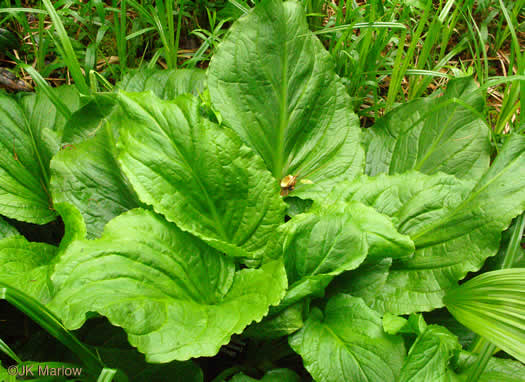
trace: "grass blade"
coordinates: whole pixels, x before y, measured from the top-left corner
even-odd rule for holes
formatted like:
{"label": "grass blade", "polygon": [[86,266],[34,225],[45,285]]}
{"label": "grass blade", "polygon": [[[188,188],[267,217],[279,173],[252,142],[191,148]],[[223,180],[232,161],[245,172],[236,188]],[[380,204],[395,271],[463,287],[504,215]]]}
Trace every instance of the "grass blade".
{"label": "grass blade", "polygon": [[50,311],[36,300],[15,288],[13,288],[6,284],[0,282],[0,299],[4,299],[16,308],[25,314],[79,357],[89,371],[94,375],[98,375],[100,370],[104,368],[102,361],[83,344],[70,332],[65,328],[57,317]]}
{"label": "grass blade", "polygon": [[11,348],[1,339],[0,340],[0,352],[1,352],[8,356],[17,363],[17,364],[22,362],[21,360]]}
{"label": "grass blade", "polygon": [[20,66],[32,77],[34,81],[38,86],[39,90],[45,93],[54,105],[59,112],[63,115],[66,120],[71,117],[72,113],[69,109],[60,99],[55,93],[53,89],[47,82],[39,73],[38,71],[29,65],[24,64]]}
{"label": "grass blade", "polygon": [[322,29],[312,32],[313,34],[318,35],[324,34],[355,29],[379,29],[383,28],[392,29],[408,29],[404,24],[395,22],[359,22],[361,23],[339,25],[334,27],[330,27]]}
{"label": "grass blade", "polygon": [[112,382],[115,377],[117,373],[117,370],[115,369],[104,368],[101,372],[97,379],[97,382]]}
{"label": "grass blade", "polygon": [[[178,17],[176,34],[176,38],[174,44],[175,63],[175,67],[179,66],[178,65],[177,60],[178,62],[178,51],[179,47],[180,37],[182,26],[182,17],[184,6],[184,0],[179,0],[179,6]],[[173,20],[173,17],[171,17],[171,20]]]}
{"label": "grass blade", "polygon": [[43,10],[30,8],[2,8],[4,9],[0,9],[0,13],[14,13],[21,12],[28,13],[43,14],[47,14],[47,12]]}
{"label": "grass blade", "polygon": [[64,60],[75,82],[75,85],[82,94],[90,94],[90,89],[82,72],[81,67],[74,51],[69,37],[59,16],[50,0],[42,0],[43,3],[54,25],[59,38],[64,56]]}
{"label": "grass blade", "polygon": [[240,10],[245,14],[249,12],[250,9],[246,7],[242,4],[238,2],[235,0],[229,0],[230,3]]}

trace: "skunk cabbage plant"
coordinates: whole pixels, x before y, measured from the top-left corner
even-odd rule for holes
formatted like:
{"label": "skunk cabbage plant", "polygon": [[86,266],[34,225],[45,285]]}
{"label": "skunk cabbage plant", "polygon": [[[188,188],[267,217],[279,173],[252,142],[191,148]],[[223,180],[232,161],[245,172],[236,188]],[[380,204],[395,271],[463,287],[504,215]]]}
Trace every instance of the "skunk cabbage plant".
{"label": "skunk cabbage plant", "polygon": [[[334,62],[317,37],[309,31],[302,6],[293,1],[265,0],[233,24],[206,70],[146,71],[130,74],[115,91],[81,99],[68,87],[56,89],[73,114],[65,121],[44,94],[14,97],[0,94],[0,215],[0,281],[33,298],[53,312],[68,330],[78,330],[88,321],[101,316],[127,334],[127,341],[151,363],[170,363],[189,380],[203,380],[200,358],[213,357],[239,342],[244,362],[223,372],[220,380],[243,381],[406,381],[461,381],[476,357],[463,348],[462,336],[446,327],[453,318],[440,322],[432,319],[434,311],[444,307],[446,295],[455,318],[475,329],[473,312],[464,301],[474,281],[457,290],[458,283],[481,268],[500,249],[502,233],[525,208],[525,135],[509,134],[494,159],[483,111],[483,95],[472,78],[451,79],[445,91],[398,106],[368,129],[361,129],[344,84],[334,71]],[[59,246],[29,242],[15,230],[16,221],[43,224],[56,220],[60,216],[66,232]],[[517,361],[493,358],[485,370],[509,381],[523,381],[524,366]],[[523,330],[524,305],[509,302],[514,330]],[[496,344],[522,361],[524,343]],[[100,346],[101,360],[116,358]],[[301,360],[295,370],[282,359]],[[488,310],[483,322],[491,323]]]}

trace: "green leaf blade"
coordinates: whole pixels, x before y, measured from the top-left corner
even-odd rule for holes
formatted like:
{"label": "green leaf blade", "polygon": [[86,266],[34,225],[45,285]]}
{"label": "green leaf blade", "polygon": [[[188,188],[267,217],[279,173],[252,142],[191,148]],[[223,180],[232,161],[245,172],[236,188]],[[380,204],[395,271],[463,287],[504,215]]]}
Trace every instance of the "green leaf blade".
{"label": "green leaf blade", "polygon": [[178,96],[191,93],[197,96],[205,90],[207,83],[207,77],[205,71],[200,69],[154,70],[142,69],[135,72],[128,72],[119,85],[120,89],[129,92],[142,92],[150,90],[158,97],[165,100],[170,100],[174,99]]}
{"label": "green leaf blade", "polygon": [[421,382],[429,381],[444,382],[449,381],[449,374],[453,372],[449,368],[449,361],[461,348],[457,338],[445,328],[437,325],[429,325],[418,337],[410,350],[401,370],[400,382],[408,382],[406,381]]}
{"label": "green leaf blade", "polygon": [[124,109],[129,114],[120,131],[119,147],[120,151],[119,160],[125,173],[142,201],[150,205],[169,220],[175,222],[179,227],[200,237],[216,248],[232,256],[254,259],[259,259],[268,252],[271,257],[276,240],[276,228],[284,219],[285,205],[280,196],[277,183],[265,168],[261,160],[230,131],[225,130],[206,120],[199,113],[199,105],[195,98],[183,97],[173,102],[160,101],[151,94],[143,93],[139,95],[128,94],[120,96]]}
{"label": "green leaf blade", "polygon": [[[23,96],[19,102],[5,95],[0,95],[0,214],[10,218],[32,223],[45,224],[57,218],[52,206],[49,190],[49,162],[53,154],[58,151],[63,127],[65,123],[64,118],[58,113],[52,103],[46,95],[41,93]],[[73,109],[79,107],[79,99],[78,94],[73,88],[63,87],[55,90],[58,95],[68,100],[68,106]]]}
{"label": "green leaf blade", "polygon": [[[462,251],[469,240],[463,240],[448,246],[449,254],[433,253],[431,248],[418,248],[416,243],[414,255],[409,258],[393,259],[390,267],[388,263],[370,264],[364,269],[344,275],[336,282],[342,290],[364,298],[367,303],[379,312],[388,312],[400,314],[429,310],[442,305],[442,297],[445,289],[450,288],[470,270],[479,269],[484,259],[476,253]],[[462,198],[466,197],[472,185],[462,183],[453,177],[442,174],[431,176],[412,171],[401,175],[390,176],[384,175],[373,178],[365,178],[343,187],[339,187],[330,195],[336,199],[348,201],[353,200],[375,208],[379,212],[392,218],[398,231],[402,234],[408,235],[415,243],[414,236],[421,230],[446,215],[448,208],[453,208],[461,203]],[[494,236],[488,236],[488,240],[494,240]]]}
{"label": "green leaf blade", "polygon": [[284,310],[274,315],[270,315],[264,318],[261,322],[251,325],[243,332],[243,336],[263,340],[275,339],[289,335],[297,331],[304,325],[303,318],[304,303],[298,303],[284,309]]}
{"label": "green leaf blade", "polygon": [[[222,42],[210,64],[208,78],[212,102],[224,118],[246,143],[258,152],[275,178],[280,179],[288,175],[298,176],[297,191],[306,197],[341,179],[350,179],[362,171],[364,156],[359,141],[358,121],[351,108],[351,103],[344,87],[335,73],[333,61],[318,39],[310,32],[301,6],[295,2],[264,1],[246,16],[241,18],[233,25],[227,38]],[[300,180],[307,180],[315,185],[302,184]]]}
{"label": "green leaf blade", "polygon": [[444,94],[420,99],[404,104],[390,112],[369,129],[366,129],[364,139],[367,151],[366,173],[373,176],[383,173],[393,174],[402,173],[411,169],[415,169],[429,175],[441,172],[453,175],[461,179],[479,179],[489,166],[490,154],[489,129],[482,117],[483,103],[482,94],[472,78],[462,78],[450,81]]}
{"label": "green leaf blade", "polygon": [[237,272],[232,258],[226,257],[196,238],[184,232],[154,213],[143,210],[132,210],[116,218],[107,224],[102,238],[94,241],[74,242],[64,253],[56,267],[53,279],[58,291],[51,303],[53,308],[63,319],[67,327],[78,328],[84,323],[86,312],[95,311],[107,317],[113,325],[122,326],[127,332],[130,343],[146,355],[148,362],[169,362],[173,360],[183,361],[193,357],[216,355],[221,346],[227,343],[232,334],[239,333],[253,321],[259,321],[268,311],[269,306],[279,303],[286,286],[286,278],[281,260],[268,262],[258,269],[245,269]]}
{"label": "green leaf blade", "polygon": [[[490,357],[485,369],[479,378],[479,382],[492,382],[496,381],[501,382],[520,382],[525,380],[525,365],[519,362],[510,359],[494,357]],[[458,372],[465,377],[469,376],[471,367],[475,364],[479,355],[463,351],[459,355],[457,364]]]}
{"label": "green leaf blade", "polygon": [[[468,272],[479,270],[487,257],[497,254],[502,231],[508,227],[513,219],[525,209],[525,136],[513,135],[507,138],[502,150],[490,168],[473,187],[471,182],[459,181],[454,177],[443,174],[428,176],[413,171],[393,176],[380,176],[355,182],[344,187],[339,187],[330,196],[337,200],[355,200],[371,206],[394,219],[399,232],[408,235],[414,241],[416,249],[414,257],[394,260],[388,272],[383,272],[380,287],[375,293],[370,293],[365,289],[362,294],[354,288],[353,293],[363,298],[378,311],[405,314],[421,311],[427,311],[444,306],[443,297],[448,290],[455,288],[457,281],[465,277]],[[358,278],[367,278],[362,273]]]}
{"label": "green leaf blade", "polygon": [[113,132],[105,127],[97,132],[95,136],[77,144],[66,147],[55,155],[51,162],[51,189],[54,203],[70,203],[79,209],[87,227],[87,237],[91,239],[100,236],[106,223],[122,213],[139,206],[140,202],[121,170],[114,153],[116,149],[112,137]]}
{"label": "green leaf blade", "polygon": [[509,226],[512,219],[525,210],[525,136],[514,134],[507,138],[503,147],[493,164],[476,185],[471,194],[459,206],[440,221],[423,230],[415,236],[416,245],[422,247],[449,240],[457,236],[457,232],[477,230],[481,227],[488,227],[498,234]]}
{"label": "green leaf blade", "polygon": [[402,338],[386,334],[383,330],[379,314],[367,307],[363,300],[348,295],[340,294],[330,299],[323,314],[318,308],[313,310],[307,320],[304,327],[290,338],[290,345],[303,359],[306,368],[316,381],[368,381],[372,380],[383,381],[396,381],[399,375],[405,352]]}
{"label": "green leaf blade", "polygon": [[283,242],[282,251],[290,286],[281,306],[288,305],[308,295],[319,295],[333,278],[341,273],[355,269],[368,257],[376,260],[391,257],[408,257],[414,252],[414,245],[408,236],[400,234],[395,228],[389,218],[377,212],[372,208],[358,202],[323,204],[315,204],[309,212],[298,215],[282,226],[280,230]]}
{"label": "green leaf blade", "polygon": [[3,283],[20,290],[44,304],[52,298],[53,290],[50,280],[50,274],[52,270],[52,264],[59,248],[43,243],[28,242],[22,235],[16,235],[0,240],[0,278]]}

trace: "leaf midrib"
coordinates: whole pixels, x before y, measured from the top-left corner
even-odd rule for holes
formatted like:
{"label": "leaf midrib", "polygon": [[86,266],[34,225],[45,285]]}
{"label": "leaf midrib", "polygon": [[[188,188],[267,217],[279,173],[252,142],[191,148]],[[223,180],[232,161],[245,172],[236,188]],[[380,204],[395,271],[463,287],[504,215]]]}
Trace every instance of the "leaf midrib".
{"label": "leaf midrib", "polygon": [[279,139],[277,151],[277,157],[274,163],[274,172],[273,174],[275,178],[280,180],[285,175],[282,174],[284,161],[284,143],[286,130],[289,121],[288,104],[288,50],[286,38],[287,34],[286,29],[284,35],[285,39],[282,45],[281,58],[281,64],[282,68],[280,94],[281,99],[280,106],[280,113],[279,132],[278,137]]}
{"label": "leaf midrib", "polygon": [[[40,174],[45,182],[45,186],[49,187],[49,176],[46,170],[37,147],[35,139],[32,132],[31,125],[27,118],[26,114],[20,104],[14,101],[18,108],[23,120],[24,127],[27,131],[30,139],[33,150],[38,160],[41,172]],[[0,107],[4,114],[16,127],[21,127],[18,123],[4,108]],[[9,175],[14,179],[15,179],[26,188],[24,183],[18,179],[15,175],[8,172]],[[17,162],[33,176],[34,174],[18,160]],[[13,150],[15,150],[14,143],[13,144]],[[10,149],[4,145],[8,150]],[[23,127],[21,130],[23,131]]]}
{"label": "leaf midrib", "polygon": [[[211,199],[207,190],[202,183],[200,178],[195,173],[193,169],[186,160],[185,156],[181,152],[177,144],[175,143],[158,122],[143,106],[127,97],[126,97],[144,113],[149,117],[167,139],[171,142],[174,149],[177,153],[182,163],[190,173],[200,188],[205,198],[213,218],[217,224],[217,230],[221,239],[229,242],[230,240],[226,234],[223,225],[223,223],[218,214],[214,204]],[[190,127],[190,121],[186,117],[185,113],[176,105],[172,103],[172,105],[176,107]]]}
{"label": "leaf midrib", "polygon": [[24,120],[24,125],[27,130],[29,134],[33,150],[36,156],[41,170],[41,174],[43,178],[45,185],[46,188],[49,188],[49,175],[44,165],[34,137],[33,132],[31,128],[31,125],[25,113],[22,113]]}
{"label": "leaf midrib", "polygon": [[[423,246],[417,244],[417,239],[426,235],[433,230],[442,226],[456,216],[481,194],[492,184],[512,168],[515,163],[521,159],[522,154],[518,155],[505,166],[494,176],[483,184],[482,184],[480,188],[473,192],[461,203],[444,217],[415,235],[411,237],[416,244],[417,249],[428,246],[429,245]],[[441,244],[443,241],[432,242],[431,245]],[[454,236],[454,238],[462,236],[467,233],[463,233],[463,235]]]}

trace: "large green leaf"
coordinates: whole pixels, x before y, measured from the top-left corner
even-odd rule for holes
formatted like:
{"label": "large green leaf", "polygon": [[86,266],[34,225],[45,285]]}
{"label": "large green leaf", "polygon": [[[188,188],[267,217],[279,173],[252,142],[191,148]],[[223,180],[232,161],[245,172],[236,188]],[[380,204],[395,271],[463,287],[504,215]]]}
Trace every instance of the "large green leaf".
{"label": "large green leaf", "polygon": [[65,233],[58,248],[49,244],[33,242],[29,242],[15,231],[15,235],[10,235],[4,240],[0,240],[0,280],[10,286],[18,289],[43,304],[47,303],[55,293],[50,278],[54,269],[54,264],[71,243],[85,238],[86,230],[82,217],[76,208],[70,204],[62,203],[54,205],[56,210],[62,218],[65,228]]}
{"label": "large green leaf", "polygon": [[111,128],[111,120],[119,121],[122,117],[122,110],[118,106],[115,94],[102,94],[94,97],[88,104],[76,111],[68,121],[64,129],[62,150],[54,156],[51,162],[51,190],[54,204],[66,202],[75,206],[81,213],[86,224],[88,238],[99,237],[103,230],[104,225],[111,219],[128,210],[140,206],[139,200],[118,164],[115,139],[119,132]]}
{"label": "large green leaf", "polygon": [[18,234],[17,230],[0,217],[0,240],[9,236],[15,235]]}
{"label": "large green leaf", "polygon": [[[120,123],[112,123],[123,118],[122,111],[113,95],[105,94],[94,97],[91,102],[73,114],[65,127],[63,139],[67,144],[61,152],[53,158],[51,166],[51,186],[54,203],[67,202],[74,204],[82,213],[87,226],[88,238],[99,237],[105,224],[114,217],[130,209],[140,206],[138,198],[118,164],[114,140],[114,136],[118,136],[115,127]],[[161,98],[174,98],[179,95],[192,92],[198,93],[202,91],[206,81],[204,70],[190,70],[163,71],[157,70],[143,70],[127,75],[121,84],[122,88],[132,91],[140,91],[151,90]]]}
{"label": "large green leaf", "polygon": [[280,199],[278,186],[260,158],[250,149],[242,144],[233,132],[224,129],[204,119],[199,112],[199,103],[194,97],[182,97],[174,101],[162,101],[150,93],[120,94],[125,117],[120,120],[119,160],[125,173],[142,201],[148,204],[182,229],[198,236],[216,248],[230,255],[248,258],[259,258],[276,243],[276,227],[284,221],[285,203]]}
{"label": "large green leaf", "polygon": [[366,173],[370,175],[402,173],[413,168],[427,174],[433,174],[441,171],[458,177],[479,179],[489,166],[490,154],[489,129],[482,118],[483,96],[472,78],[460,78],[449,82],[446,90],[443,95],[416,100],[402,105],[378,120],[375,125],[365,131],[365,140],[367,146]]}
{"label": "large green leaf", "polygon": [[410,256],[414,250],[414,245],[408,236],[398,233],[390,219],[371,208],[358,202],[351,202],[328,205],[317,204],[308,212],[295,217],[282,226],[280,230],[283,242],[282,250],[290,286],[286,296],[281,305],[288,305],[308,295],[321,293],[335,275],[357,268],[367,256],[377,258]]}
{"label": "large green leaf", "polygon": [[495,243],[492,247],[491,255],[495,254],[494,248],[499,246],[500,233],[510,225],[512,219],[525,210],[525,136],[516,134],[508,137],[500,153],[490,168],[483,176],[465,200],[457,207],[448,211],[447,215],[425,228],[418,230],[417,235],[412,235],[417,246],[421,248],[437,245],[452,240],[463,234],[474,232],[494,232]]}
{"label": "large green leaf", "polygon": [[51,187],[54,204],[66,202],[73,204],[81,212],[87,228],[88,239],[100,236],[106,223],[115,217],[128,210],[139,206],[139,201],[127,180],[122,173],[116,157],[113,133],[105,124],[97,132],[95,136],[61,151],[54,156],[51,163]]}
{"label": "large green leaf", "polygon": [[[40,224],[44,224],[55,219],[56,215],[52,207],[49,191],[49,163],[53,154],[59,149],[62,132],[65,121],[44,93],[26,95],[17,101],[9,96],[0,94],[0,213],[8,217],[23,221]],[[78,92],[72,87],[62,87],[54,90],[67,104],[71,110],[78,108],[79,104]]]}
{"label": "large green leaf", "polygon": [[228,342],[232,334],[239,333],[253,321],[259,321],[268,312],[269,306],[277,304],[283,296],[286,285],[286,276],[281,260],[267,262],[258,269],[245,269],[236,271],[233,259],[222,254],[152,212],[136,209],[119,216],[108,223],[101,239],[90,241],[74,241],[61,256],[53,276],[53,281],[57,288],[57,293],[49,306],[61,316],[66,326],[75,330],[84,324],[87,312],[98,312],[107,317],[112,324],[123,327],[131,344],[146,354],[147,362],[166,362],[216,354],[221,346]]}
{"label": "large green leaf", "polygon": [[[428,176],[415,172],[394,176],[380,176],[376,178],[364,179],[347,186],[341,185],[332,195],[335,199],[356,200],[374,207],[380,212],[393,217],[399,232],[409,235],[415,244],[416,250],[412,258],[394,260],[382,289],[374,295],[367,292],[362,297],[377,310],[401,314],[431,310],[443,306],[443,297],[446,291],[452,289],[468,272],[479,270],[487,257],[495,255],[498,249],[502,231],[508,227],[512,219],[525,209],[525,136],[514,135],[508,138],[502,150],[491,167],[473,188],[471,184],[463,183],[453,177],[442,174]],[[352,293],[362,295],[355,288]],[[367,278],[362,272],[359,278]]]}
{"label": "large green leaf", "polygon": [[[265,0],[246,16],[236,21],[213,57],[208,70],[210,94],[214,105],[228,123],[241,137],[245,142],[259,153],[275,178],[280,179],[288,175],[297,176],[297,192],[304,188],[331,184],[343,179],[350,179],[362,171],[363,151],[359,142],[359,122],[351,108],[351,103],[343,85],[334,71],[334,65],[330,56],[316,36],[309,31],[302,5],[295,2],[283,2],[279,0]],[[314,182],[310,187],[300,181]],[[309,195],[304,191],[301,196]]]}
{"label": "large green leaf", "polygon": [[[44,92],[36,93],[21,97],[18,102],[23,109],[26,120],[29,124],[28,127],[35,140],[35,145],[44,144],[48,144],[47,136],[52,135],[59,143],[61,142],[67,120],[56,108],[52,102]],[[55,94],[70,111],[73,112],[79,109],[83,103],[78,90],[73,86],[62,86],[51,89]],[[57,143],[52,140],[52,145],[45,149],[39,150],[47,164],[58,148]]]}
{"label": "large green leaf", "polygon": [[[351,223],[361,234],[363,241],[366,242],[367,250],[367,257],[380,260],[387,257],[394,258],[406,258],[411,256],[414,250],[414,244],[410,238],[406,235],[400,234],[396,229],[391,218],[376,211],[375,209],[356,201],[352,201],[344,203],[333,203],[327,204],[319,203],[315,203],[313,208],[305,216],[315,216],[326,224],[328,219],[337,217],[345,219],[347,223]],[[350,246],[346,249],[351,249],[354,247]]]}
{"label": "large green leaf", "polygon": [[190,93],[197,95],[201,93],[206,87],[207,78],[204,70],[198,69],[184,69],[168,70],[146,69],[142,69],[127,74],[119,85],[120,89],[130,92],[142,92],[150,90],[160,98],[166,100],[175,99],[177,96]]}
{"label": "large green leaf", "polygon": [[425,382],[429,381],[436,382],[448,382],[452,372],[449,368],[449,362],[452,357],[460,351],[461,347],[456,336],[449,332],[446,328],[436,325],[429,325],[418,337],[412,346],[404,362],[399,381],[402,382]]}
{"label": "large green leaf", "polygon": [[468,281],[457,288],[448,292],[444,300],[448,310],[459,322],[513,356],[525,364],[525,268],[513,268],[483,273]]}
{"label": "large green leaf", "polygon": [[26,240],[23,236],[12,236],[0,241],[0,280],[4,283],[20,290],[44,304],[49,301],[52,295],[53,291],[49,278],[52,268],[51,264],[57,252],[58,248],[49,244],[30,242]]}
{"label": "large green leaf", "polygon": [[[367,303],[378,311],[402,314],[431,309],[443,305],[441,300],[445,289],[455,286],[456,282],[470,270],[479,269],[485,257],[479,255],[477,251],[464,251],[470,239],[459,236],[459,242],[455,245],[445,245],[448,253],[441,255],[432,253],[432,247],[419,249],[416,242],[416,250],[412,258],[394,260],[389,268],[387,262],[370,262],[365,268],[344,274],[335,282],[339,290],[364,298]],[[340,185],[330,196],[340,200],[356,200],[375,208],[381,213],[391,216],[398,231],[413,238],[419,229],[423,229],[433,222],[438,221],[447,213],[447,208],[459,205],[471,187],[460,183],[456,178],[443,174],[429,176],[412,171],[401,175],[391,176],[384,175],[374,178],[364,178],[349,185]]]}
{"label": "large green leaf", "polygon": [[402,338],[386,334],[383,330],[380,315],[368,307],[362,299],[343,294],[330,298],[323,313],[318,309],[312,310],[303,328],[298,332],[290,337],[290,345],[302,357],[306,368],[316,381],[322,382],[329,381],[339,382],[344,381],[358,382],[363,381],[396,381],[400,372],[405,352]]}

